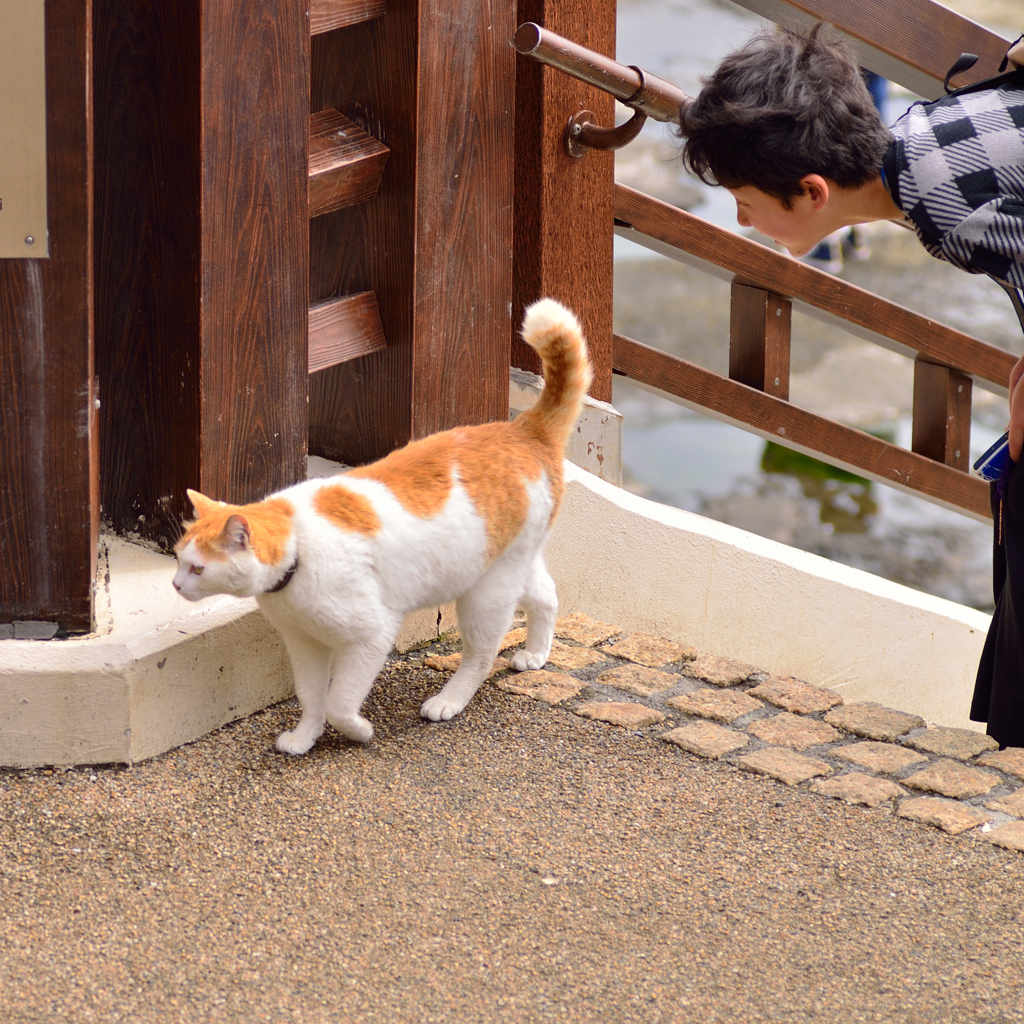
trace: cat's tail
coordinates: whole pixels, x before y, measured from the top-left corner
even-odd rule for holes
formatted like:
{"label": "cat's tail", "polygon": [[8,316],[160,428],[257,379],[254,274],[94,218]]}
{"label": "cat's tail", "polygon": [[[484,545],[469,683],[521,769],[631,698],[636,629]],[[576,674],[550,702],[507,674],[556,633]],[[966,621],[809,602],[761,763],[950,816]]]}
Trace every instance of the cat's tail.
{"label": "cat's tail", "polygon": [[579,415],[582,403],[592,380],[592,371],[585,339],[580,324],[572,312],[553,299],[547,298],[533,303],[525,312],[522,333],[523,340],[536,350],[542,361],[545,384],[538,402],[518,418],[524,425],[537,428],[559,448],[563,447]]}

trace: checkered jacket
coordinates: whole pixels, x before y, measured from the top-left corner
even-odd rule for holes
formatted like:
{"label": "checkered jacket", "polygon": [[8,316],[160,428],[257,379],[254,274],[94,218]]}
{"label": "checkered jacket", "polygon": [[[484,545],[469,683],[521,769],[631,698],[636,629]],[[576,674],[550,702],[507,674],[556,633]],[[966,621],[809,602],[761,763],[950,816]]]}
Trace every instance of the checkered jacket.
{"label": "checkered jacket", "polygon": [[971,273],[986,273],[1024,290],[1024,74],[993,88],[942,97],[935,102],[915,104],[891,129],[894,139],[883,159],[884,182],[897,205],[907,214],[924,246],[931,254]]}

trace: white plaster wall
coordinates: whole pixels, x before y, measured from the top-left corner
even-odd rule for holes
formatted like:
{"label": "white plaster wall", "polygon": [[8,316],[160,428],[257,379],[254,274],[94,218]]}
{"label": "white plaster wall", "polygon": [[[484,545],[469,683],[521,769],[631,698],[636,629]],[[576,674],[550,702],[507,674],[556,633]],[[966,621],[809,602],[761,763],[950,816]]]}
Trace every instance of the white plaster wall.
{"label": "white plaster wall", "polygon": [[696,647],[700,652],[736,658],[777,674],[790,675],[836,690],[849,700],[869,700],[919,715],[936,724],[985,730],[967,719],[975,674],[990,616],[725,525],[632,495],[566,463],[567,494],[547,548],[548,564],[558,586],[561,612],[581,611],[627,628],[650,631]]}

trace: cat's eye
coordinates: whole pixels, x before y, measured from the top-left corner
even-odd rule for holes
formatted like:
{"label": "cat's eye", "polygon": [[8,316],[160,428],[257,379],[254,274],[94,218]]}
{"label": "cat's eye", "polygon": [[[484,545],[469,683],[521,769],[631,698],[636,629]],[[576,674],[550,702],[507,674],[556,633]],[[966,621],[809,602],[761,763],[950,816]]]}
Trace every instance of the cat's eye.
{"label": "cat's eye", "polygon": [[198,576],[202,575],[204,567],[201,565],[191,565],[190,568],[190,572]]}

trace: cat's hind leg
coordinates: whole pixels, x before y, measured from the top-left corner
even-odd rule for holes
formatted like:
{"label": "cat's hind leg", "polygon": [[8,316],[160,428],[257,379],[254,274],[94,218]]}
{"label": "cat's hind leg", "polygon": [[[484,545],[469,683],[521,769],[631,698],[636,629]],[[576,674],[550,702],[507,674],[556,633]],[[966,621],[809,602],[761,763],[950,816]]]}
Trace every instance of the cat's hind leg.
{"label": "cat's hind leg", "polygon": [[456,602],[456,611],[462,642],[462,655],[459,667],[444,687],[434,696],[425,701],[421,708],[422,717],[436,722],[449,720],[461,712],[473,697],[491,670],[503,636],[511,623],[514,611],[515,585],[509,581],[507,573],[489,573]]}
{"label": "cat's hind leg", "polygon": [[555,584],[546,568],[542,553],[537,553],[531,566],[526,587],[518,602],[527,615],[527,634],[525,646],[513,655],[512,666],[517,671],[535,670],[544,667],[550,653],[553,638],[558,605]]}
{"label": "cat's hind leg", "polygon": [[327,695],[333,651],[329,646],[297,630],[283,630],[283,634],[292,665],[296,694],[302,710],[299,722],[293,729],[280,733],[275,744],[279,751],[295,755],[304,754],[311,748],[323,732],[325,721],[325,699]]}

